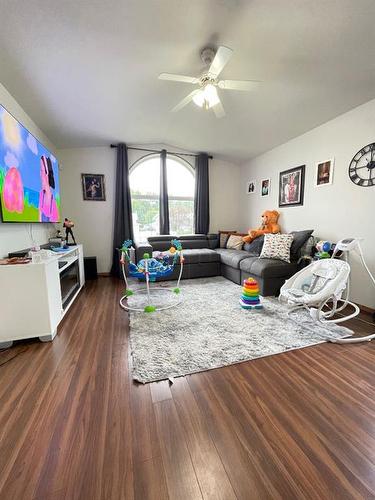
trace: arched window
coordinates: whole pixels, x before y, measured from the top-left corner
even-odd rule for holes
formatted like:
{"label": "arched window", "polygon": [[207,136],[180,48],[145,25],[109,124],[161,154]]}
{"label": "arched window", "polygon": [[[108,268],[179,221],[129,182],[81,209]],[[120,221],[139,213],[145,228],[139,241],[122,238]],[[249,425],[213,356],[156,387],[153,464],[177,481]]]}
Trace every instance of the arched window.
{"label": "arched window", "polygon": [[[131,168],[129,175],[132,205],[134,236],[136,240],[143,241],[149,236],[159,234],[159,200],[160,178],[160,155],[148,155],[135,163]],[[192,234],[194,230],[194,193],[195,185],[194,170],[189,163],[176,156],[167,155],[167,177],[170,225],[170,233],[175,235]]]}

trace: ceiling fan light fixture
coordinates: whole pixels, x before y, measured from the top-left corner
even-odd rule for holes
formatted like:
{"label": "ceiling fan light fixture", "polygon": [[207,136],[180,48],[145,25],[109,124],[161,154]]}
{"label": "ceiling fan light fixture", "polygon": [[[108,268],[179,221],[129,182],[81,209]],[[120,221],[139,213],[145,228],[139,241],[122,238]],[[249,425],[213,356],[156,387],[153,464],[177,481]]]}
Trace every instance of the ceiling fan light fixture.
{"label": "ceiling fan light fixture", "polygon": [[197,106],[202,107],[203,107],[205,99],[204,92],[205,91],[201,90],[193,96],[193,101]]}
{"label": "ceiling fan light fixture", "polygon": [[198,106],[208,109],[214,106],[220,102],[215,85],[211,84],[207,84],[193,98],[194,103]]}
{"label": "ceiling fan light fixture", "polygon": [[205,95],[206,99],[209,103],[209,107],[212,107],[216,105],[219,101],[219,99],[217,91],[216,86],[215,86],[211,84],[207,84],[205,88]]}

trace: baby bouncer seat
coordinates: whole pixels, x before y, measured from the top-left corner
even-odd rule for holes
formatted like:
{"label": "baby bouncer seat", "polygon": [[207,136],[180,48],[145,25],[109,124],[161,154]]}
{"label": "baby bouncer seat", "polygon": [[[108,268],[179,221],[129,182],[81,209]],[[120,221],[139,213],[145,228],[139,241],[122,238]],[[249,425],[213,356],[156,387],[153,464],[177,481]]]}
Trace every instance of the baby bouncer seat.
{"label": "baby bouncer seat", "polygon": [[[359,307],[355,304],[349,301],[349,283],[350,267],[347,261],[333,259],[325,259],[316,261],[298,272],[284,283],[280,291],[279,301],[286,303],[290,306],[290,312],[302,307],[307,309],[312,317],[315,321],[335,323],[340,323],[356,316],[359,314]],[[332,318],[335,314],[344,310],[348,306],[352,306],[354,312],[338,318]]]}

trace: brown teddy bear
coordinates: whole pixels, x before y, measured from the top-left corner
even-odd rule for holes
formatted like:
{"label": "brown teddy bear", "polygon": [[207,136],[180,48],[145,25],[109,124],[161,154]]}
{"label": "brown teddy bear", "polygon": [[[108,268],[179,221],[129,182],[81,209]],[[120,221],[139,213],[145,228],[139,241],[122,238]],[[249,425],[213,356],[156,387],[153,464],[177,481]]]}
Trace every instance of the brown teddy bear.
{"label": "brown teddy bear", "polygon": [[271,233],[275,234],[280,232],[280,227],[277,223],[279,216],[280,215],[278,211],[274,210],[271,211],[267,210],[262,215],[262,226],[255,230],[249,230],[247,236],[243,237],[243,241],[246,243],[250,243],[257,237],[267,233]]}

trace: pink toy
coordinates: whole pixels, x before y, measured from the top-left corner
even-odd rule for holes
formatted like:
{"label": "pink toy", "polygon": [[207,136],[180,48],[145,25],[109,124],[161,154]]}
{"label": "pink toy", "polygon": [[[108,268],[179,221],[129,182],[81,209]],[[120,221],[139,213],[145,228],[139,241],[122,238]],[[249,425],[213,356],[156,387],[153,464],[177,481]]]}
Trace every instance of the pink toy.
{"label": "pink toy", "polygon": [[24,195],[22,179],[19,170],[15,167],[11,167],[8,171],[5,176],[3,194],[3,198],[5,207],[9,212],[13,212],[22,213],[24,209]]}

